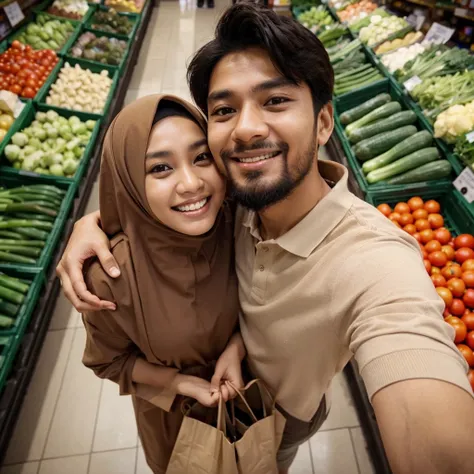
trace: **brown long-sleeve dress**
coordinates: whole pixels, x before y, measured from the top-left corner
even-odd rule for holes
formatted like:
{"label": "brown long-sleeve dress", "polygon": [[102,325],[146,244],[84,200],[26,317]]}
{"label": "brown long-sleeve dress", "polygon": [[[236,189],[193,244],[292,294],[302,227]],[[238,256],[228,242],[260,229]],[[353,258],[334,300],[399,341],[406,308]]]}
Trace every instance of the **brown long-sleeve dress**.
{"label": "brown long-sleeve dress", "polygon": [[[181,372],[199,376],[210,380],[213,374],[213,364],[225,348],[236,327],[238,314],[238,302],[237,285],[232,259],[226,258],[214,266],[215,272],[210,275],[208,260],[225,256],[233,255],[232,222],[227,211],[227,219],[222,219],[217,230],[220,236],[217,248],[212,249],[212,255],[206,255],[206,245],[198,254],[179,259],[170,252],[170,265],[188,264],[189,258],[196,271],[197,290],[191,303],[198,311],[187,308],[176,308],[176,314],[163,314],[158,307],[154,314],[143,314],[135,309],[142,306],[141,300],[147,297],[146,291],[137,293],[133,287],[134,278],[128,279],[127,275],[134,275],[133,263],[129,254],[128,239],[123,233],[112,240],[112,252],[121,269],[121,277],[116,280],[107,277],[99,263],[94,263],[87,274],[87,286],[102,299],[121,302],[116,311],[103,311],[83,314],[83,319],[87,332],[87,341],[83,362],[100,377],[109,379],[119,384],[121,395],[132,394],[138,429],[148,463],[155,474],[164,474],[181,425],[182,417],[180,406],[181,399],[168,391],[133,383],[132,370],[137,357],[144,357],[148,362],[175,368]],[[186,289],[186,280],[179,283]],[[191,285],[187,290],[193,292]]]}

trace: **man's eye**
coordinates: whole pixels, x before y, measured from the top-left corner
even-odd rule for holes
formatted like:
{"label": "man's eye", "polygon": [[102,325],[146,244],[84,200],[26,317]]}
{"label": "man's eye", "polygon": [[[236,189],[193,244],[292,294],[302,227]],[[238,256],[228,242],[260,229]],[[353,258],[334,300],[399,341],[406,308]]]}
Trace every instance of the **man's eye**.
{"label": "man's eye", "polygon": [[233,109],[229,107],[223,107],[221,108],[216,110],[212,115],[215,116],[223,116],[231,114],[234,112],[234,109]]}
{"label": "man's eye", "polygon": [[206,152],[198,155],[195,160],[196,163],[209,162],[213,160],[213,158],[210,152]]}
{"label": "man's eye", "polygon": [[269,100],[266,105],[279,105],[281,104],[289,101],[290,100],[284,97],[274,97]]}
{"label": "man's eye", "polygon": [[155,165],[151,170],[151,173],[163,173],[171,170],[171,169],[168,165],[164,164],[157,164],[159,165]]}

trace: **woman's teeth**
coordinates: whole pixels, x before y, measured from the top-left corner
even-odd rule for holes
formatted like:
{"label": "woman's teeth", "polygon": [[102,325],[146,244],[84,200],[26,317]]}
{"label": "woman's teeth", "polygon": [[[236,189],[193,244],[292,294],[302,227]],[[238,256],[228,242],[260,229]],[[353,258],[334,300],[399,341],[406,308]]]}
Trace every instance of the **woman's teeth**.
{"label": "woman's teeth", "polygon": [[252,163],[256,162],[261,161],[272,158],[278,155],[280,153],[278,152],[275,152],[251,158],[239,158],[238,162],[239,161],[243,163]]}
{"label": "woman's teeth", "polygon": [[186,212],[199,210],[200,209],[205,206],[208,200],[208,198],[206,198],[198,202],[187,205],[181,206],[177,206],[177,209],[182,212]]}

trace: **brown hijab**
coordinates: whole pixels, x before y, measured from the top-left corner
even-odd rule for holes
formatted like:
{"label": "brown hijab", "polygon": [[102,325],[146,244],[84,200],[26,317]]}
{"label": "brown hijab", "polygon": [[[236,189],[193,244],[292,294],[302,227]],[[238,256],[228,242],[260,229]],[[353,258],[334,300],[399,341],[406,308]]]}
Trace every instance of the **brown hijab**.
{"label": "brown hijab", "polygon": [[232,217],[226,206],[220,212],[212,229],[203,236],[188,236],[168,228],[157,220],[149,206],[145,191],[145,155],[158,104],[165,99],[182,105],[206,133],[206,122],[197,108],[175,96],[153,95],[138,100],[124,108],[113,121],[105,138],[100,175],[100,206],[103,229],[110,236],[115,236],[111,242],[114,255],[123,271],[113,292],[118,312],[125,311],[127,318],[135,320],[139,336],[136,344],[151,362],[160,363],[180,369],[191,366],[202,365],[217,358],[225,347],[237,320],[238,304],[233,258]]}

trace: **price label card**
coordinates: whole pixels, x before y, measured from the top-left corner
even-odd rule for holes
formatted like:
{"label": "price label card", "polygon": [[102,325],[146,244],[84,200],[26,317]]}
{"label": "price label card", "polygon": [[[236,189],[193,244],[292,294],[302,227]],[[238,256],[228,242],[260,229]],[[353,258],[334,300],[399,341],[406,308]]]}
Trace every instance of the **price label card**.
{"label": "price label card", "polygon": [[474,172],[470,168],[466,167],[460,174],[453,183],[453,184],[459,191],[467,201],[468,203],[472,203],[474,200]]}
{"label": "price label card", "polygon": [[447,42],[451,38],[455,31],[455,29],[449,28],[435,22],[433,23],[425,37],[425,41],[429,41],[438,44],[443,44]]}
{"label": "price label card", "polygon": [[464,17],[468,14],[468,10],[463,8],[455,8],[454,12],[456,16],[463,17]]}
{"label": "price label card", "polygon": [[26,105],[26,104],[18,100],[15,106],[13,113],[14,118],[18,118],[21,113]]}
{"label": "price label card", "polygon": [[12,27],[13,26],[14,26],[21,22],[25,17],[19,5],[18,6],[18,2],[15,1],[4,7],[4,11]]}
{"label": "price label card", "polygon": [[418,85],[422,83],[422,80],[417,76],[413,76],[413,77],[409,79],[405,82],[404,83],[405,88],[409,91],[411,91]]}
{"label": "price label card", "polygon": [[466,134],[466,139],[469,143],[473,143],[474,141],[474,131],[469,132],[471,133]]}

